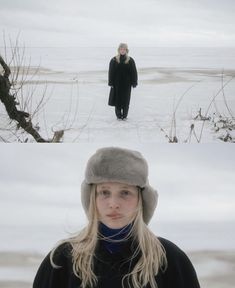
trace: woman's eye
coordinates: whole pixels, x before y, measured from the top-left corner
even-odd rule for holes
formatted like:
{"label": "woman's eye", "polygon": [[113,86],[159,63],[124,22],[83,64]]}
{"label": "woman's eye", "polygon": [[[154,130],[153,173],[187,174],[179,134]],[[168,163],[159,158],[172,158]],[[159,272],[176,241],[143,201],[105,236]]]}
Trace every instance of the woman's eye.
{"label": "woman's eye", "polygon": [[110,191],[106,190],[102,190],[98,192],[98,195],[106,197],[110,195]]}
{"label": "woman's eye", "polygon": [[130,195],[130,191],[126,190],[122,190],[124,191],[121,191],[121,195],[124,196],[129,196]]}

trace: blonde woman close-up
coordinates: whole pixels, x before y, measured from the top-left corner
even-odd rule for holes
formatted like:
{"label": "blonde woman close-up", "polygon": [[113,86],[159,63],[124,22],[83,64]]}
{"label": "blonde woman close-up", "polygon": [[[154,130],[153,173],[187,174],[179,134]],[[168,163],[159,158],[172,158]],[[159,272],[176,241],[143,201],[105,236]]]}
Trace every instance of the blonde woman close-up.
{"label": "blonde woman close-up", "polygon": [[139,152],[127,149],[110,147],[100,149],[88,160],[84,179],[81,186],[81,201],[88,219],[88,225],[74,236],[60,242],[45,258],[39,268],[34,281],[33,288],[75,288],[79,287],[86,288],[109,287],[118,288],[122,287],[171,288],[200,288],[195,270],[191,262],[184,252],[169,240],[155,236],[148,226],[158,202],[158,192],[148,182],[148,166],[146,161]]}

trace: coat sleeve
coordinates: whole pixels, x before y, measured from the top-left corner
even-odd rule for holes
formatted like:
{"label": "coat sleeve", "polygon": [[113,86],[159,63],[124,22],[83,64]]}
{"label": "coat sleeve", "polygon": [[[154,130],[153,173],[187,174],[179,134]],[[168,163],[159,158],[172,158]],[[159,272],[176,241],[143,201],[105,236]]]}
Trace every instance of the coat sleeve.
{"label": "coat sleeve", "polygon": [[131,58],[131,84],[134,88],[135,87],[138,85],[138,75],[135,62],[133,58]]}
{"label": "coat sleeve", "polygon": [[51,263],[50,258],[50,253],[48,254],[42,262],[38,270],[34,279],[33,286],[33,288],[63,288],[68,287],[68,278],[69,274],[68,267],[68,258],[64,252],[68,250],[63,246],[62,248],[62,246],[56,249],[59,250],[55,252],[55,259],[53,259],[56,265],[60,266],[60,268],[54,268]]}
{"label": "coat sleeve", "polygon": [[108,80],[108,85],[110,86],[114,86],[114,81],[115,65],[114,58],[112,58],[109,64]]}
{"label": "coat sleeve", "polygon": [[183,288],[200,288],[200,285],[197,276],[196,272],[189,258],[188,257],[181,249],[171,242],[165,239],[159,239],[162,243],[166,251],[167,261],[167,268],[163,276],[166,280],[164,282],[168,284],[166,287]]}

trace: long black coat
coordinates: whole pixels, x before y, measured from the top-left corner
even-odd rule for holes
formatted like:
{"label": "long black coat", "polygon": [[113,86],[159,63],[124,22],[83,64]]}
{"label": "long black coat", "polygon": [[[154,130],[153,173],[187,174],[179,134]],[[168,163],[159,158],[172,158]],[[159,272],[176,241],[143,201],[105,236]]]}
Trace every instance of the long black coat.
{"label": "long black coat", "polygon": [[[98,283],[95,288],[122,288],[122,277],[131,270],[139,259],[138,255],[130,261],[128,257],[133,256],[133,250],[131,245],[127,245],[119,252],[112,254],[100,243],[95,253],[94,270],[95,273],[98,278]],[[166,251],[166,253],[168,264],[166,271],[160,271],[155,278],[159,288],[200,288],[196,273],[189,259],[184,252],[171,242],[163,238],[159,238]],[[75,276],[73,272],[72,265],[71,248],[70,244],[63,244],[58,248],[54,258],[54,263],[63,267],[57,269],[52,267],[50,263],[49,253],[40,266],[33,283],[33,288],[79,288],[81,284],[80,279]],[[148,285],[142,288],[149,288],[151,285]],[[127,284],[125,287],[129,287]]]}
{"label": "long black coat", "polygon": [[109,65],[109,74],[108,85],[113,87],[114,91],[114,98],[115,98],[114,102],[112,106],[116,106],[118,108],[124,108],[129,106],[131,94],[131,86],[136,87],[138,83],[136,66],[135,63],[134,59],[130,57],[129,63],[125,63],[125,57],[120,56],[120,63],[117,62],[116,57],[112,58]]}

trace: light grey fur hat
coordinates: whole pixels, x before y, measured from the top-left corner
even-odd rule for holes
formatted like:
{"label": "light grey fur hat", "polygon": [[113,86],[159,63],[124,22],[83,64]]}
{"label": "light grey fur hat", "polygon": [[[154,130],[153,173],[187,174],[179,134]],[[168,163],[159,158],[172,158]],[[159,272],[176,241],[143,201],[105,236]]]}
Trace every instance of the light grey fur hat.
{"label": "light grey fur hat", "polygon": [[127,44],[125,43],[120,43],[118,48],[118,52],[119,54],[119,50],[122,48],[125,48],[127,52],[127,55],[129,53],[129,49]]}
{"label": "light grey fur hat", "polygon": [[148,224],[153,215],[155,209],[157,205],[158,197],[158,193],[149,185],[148,178],[148,166],[146,161],[140,153],[132,150],[114,147],[100,148],[88,161],[85,173],[85,179],[82,183],[81,188],[81,199],[83,207],[87,215],[90,202],[91,185],[106,182],[118,182],[138,186],[141,188],[143,203],[143,219],[146,224]]}

